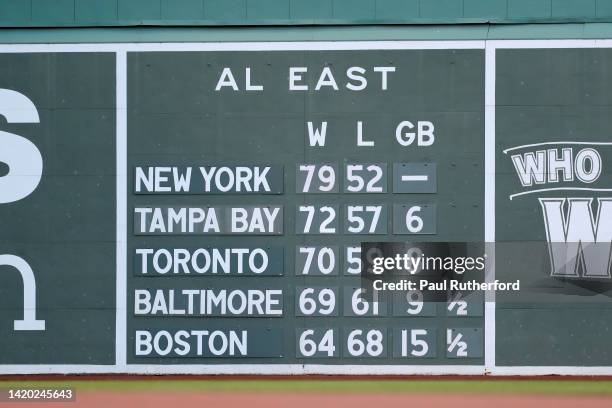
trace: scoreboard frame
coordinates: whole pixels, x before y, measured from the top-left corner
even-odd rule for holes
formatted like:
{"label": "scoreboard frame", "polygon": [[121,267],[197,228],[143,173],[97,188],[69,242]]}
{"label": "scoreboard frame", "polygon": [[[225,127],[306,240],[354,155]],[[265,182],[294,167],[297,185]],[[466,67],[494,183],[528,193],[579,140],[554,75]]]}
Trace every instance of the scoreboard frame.
{"label": "scoreboard frame", "polygon": [[[392,50],[429,50],[472,49],[483,50],[485,54],[485,185],[484,232],[485,242],[495,242],[495,177],[486,177],[495,173],[496,142],[495,115],[496,49],[612,48],[612,40],[568,40],[441,40],[405,41],[401,40],[369,41],[312,41],[264,42],[172,43],[96,43],[52,44],[0,44],[0,54],[25,53],[111,53],[115,55],[116,71],[116,249],[116,300],[115,363],[110,365],[70,364],[0,364],[0,374],[65,374],[88,373],[169,374],[252,374],[275,375],[324,374],[335,375],[480,375],[484,374],[501,375],[612,375],[612,366],[497,366],[495,359],[495,293],[485,293],[484,326],[484,365],[385,365],[261,364],[137,364],[127,363],[127,276],[127,236],[129,230],[127,209],[128,181],[131,172],[128,167],[127,148],[127,54],[131,52],[248,51],[252,52],[265,51]],[[495,278],[494,256],[488,258],[486,282],[493,282]]]}

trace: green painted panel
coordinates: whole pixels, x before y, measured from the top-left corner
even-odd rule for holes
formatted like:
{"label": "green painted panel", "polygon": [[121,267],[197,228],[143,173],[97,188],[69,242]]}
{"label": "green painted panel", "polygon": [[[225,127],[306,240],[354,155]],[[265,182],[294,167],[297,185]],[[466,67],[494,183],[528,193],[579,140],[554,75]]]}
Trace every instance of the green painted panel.
{"label": "green painted panel", "polygon": [[118,14],[120,20],[159,20],[161,16],[161,0],[118,0]]}
{"label": "green painted panel", "polygon": [[333,15],[333,11],[332,0],[313,0],[306,2],[299,0],[291,0],[290,7],[291,18],[296,20],[321,19],[331,19]]}
{"label": "green painted panel", "polygon": [[610,328],[612,324],[612,310],[607,310],[602,313],[602,307],[594,308],[571,308],[547,310],[537,309],[527,310],[505,309],[497,309],[496,314],[498,324],[503,321],[503,326],[498,331],[498,336],[504,336],[497,340],[498,344],[497,364],[501,366],[534,365],[556,366],[563,365],[590,366],[608,366],[612,360],[612,355],[610,347]]}
{"label": "green painted panel", "polygon": [[74,22],[74,0],[32,0],[32,21],[35,22],[47,23],[51,22],[62,23]]}
{"label": "green painted panel", "polygon": [[604,17],[611,17],[612,15],[612,0],[596,0],[596,13],[597,17],[601,18]]}
{"label": "green painted panel", "polygon": [[118,16],[117,7],[117,0],[80,0],[75,2],[76,7],[75,12],[76,20],[83,22],[94,22],[102,20],[107,21],[112,21],[116,20]]}
{"label": "green painted panel", "polygon": [[[8,364],[115,364],[116,275],[115,248],[116,233],[115,94],[115,59],[113,54],[83,53],[38,54],[0,54],[0,89],[11,90],[27,97],[34,105],[39,117],[38,123],[6,123],[3,117],[1,145],[7,144],[18,135],[28,140],[39,151],[42,162],[42,177],[35,190],[20,200],[1,204],[0,253],[20,257],[32,270],[35,282],[36,319],[45,320],[45,330],[15,331],[13,322],[24,317],[25,286],[18,270],[1,262],[0,271],[0,363]],[[17,146],[14,141],[11,147],[17,155]]]}
{"label": "green painted panel", "polygon": [[577,17],[594,18],[596,15],[596,0],[552,0],[552,18],[568,18]]}
{"label": "green painted panel", "polygon": [[508,0],[508,19],[526,19],[549,18],[551,15],[551,0]]}
{"label": "green painted panel", "polygon": [[4,22],[20,23],[22,24],[26,23],[30,21],[31,13],[31,4],[29,1],[15,0],[0,0],[0,24]]}
{"label": "green painted panel", "polygon": [[333,14],[335,18],[340,17],[356,21],[361,20],[375,20],[376,7],[375,2],[368,0],[333,0]]}
{"label": "green painted panel", "polygon": [[205,0],[205,13],[206,19],[214,21],[215,20],[222,22],[225,21],[239,21],[244,22],[247,16],[246,11],[246,0]]}
{"label": "green painted panel", "polygon": [[376,3],[376,19],[386,19],[393,20],[398,18],[415,19],[419,16],[419,0],[378,0]]}
{"label": "green painted panel", "polygon": [[246,12],[248,20],[290,20],[290,11],[289,2],[286,0],[246,0],[247,9]]}
{"label": "green painted panel", "polygon": [[481,18],[494,19],[498,21],[501,21],[505,19],[507,15],[507,0],[464,0],[464,18]]}
{"label": "green painted panel", "polygon": [[424,19],[433,19],[437,20],[444,19],[455,21],[463,17],[463,0],[420,0],[420,17]]}
{"label": "green painted panel", "polygon": [[161,0],[161,11],[162,19],[177,20],[194,20],[203,18],[204,14],[204,5],[203,0]]}
{"label": "green painted panel", "polygon": [[[609,249],[603,248],[605,255],[598,254],[596,246],[586,245],[591,240],[585,235],[573,235],[576,225],[596,231],[598,242],[609,242],[605,235],[605,223],[611,222],[604,203],[611,194],[605,191],[612,183],[612,174],[606,170],[606,164],[612,155],[608,145],[612,99],[612,79],[609,68],[612,64],[612,52],[608,49],[534,49],[528,50],[497,50],[496,97],[496,279],[507,280],[521,279],[521,293],[513,296],[502,293],[497,294],[496,359],[497,365],[606,366],[612,365],[612,355],[609,341],[612,305],[609,272]],[[584,249],[584,266],[574,260],[577,253],[562,243],[566,241],[581,241]],[[539,170],[522,172],[530,157],[537,161]],[[580,160],[581,153],[597,156],[586,169]],[[579,206],[587,200],[593,201],[587,206]],[[548,246],[548,240],[559,243]]]}

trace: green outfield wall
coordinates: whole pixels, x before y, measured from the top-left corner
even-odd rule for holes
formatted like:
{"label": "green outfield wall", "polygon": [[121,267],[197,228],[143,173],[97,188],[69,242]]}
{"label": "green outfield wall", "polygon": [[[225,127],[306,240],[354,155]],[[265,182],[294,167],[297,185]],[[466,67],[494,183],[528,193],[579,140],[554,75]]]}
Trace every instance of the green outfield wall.
{"label": "green outfield wall", "polygon": [[0,1],[0,374],[65,373],[223,374],[323,374],[612,375],[612,261],[612,175],[608,164],[612,157],[612,1],[531,0],[358,0],[287,1],[283,0],[83,1]]}

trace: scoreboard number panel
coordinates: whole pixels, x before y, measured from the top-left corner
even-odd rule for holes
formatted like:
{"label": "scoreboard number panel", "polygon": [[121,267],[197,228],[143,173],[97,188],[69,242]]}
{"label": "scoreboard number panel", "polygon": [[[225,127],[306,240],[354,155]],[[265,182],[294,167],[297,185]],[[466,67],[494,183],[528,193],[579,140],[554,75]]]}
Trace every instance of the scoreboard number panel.
{"label": "scoreboard number panel", "polygon": [[484,295],[481,291],[470,292],[455,291],[447,293],[446,316],[483,316],[484,312]]}
{"label": "scoreboard number panel", "polygon": [[349,276],[357,276],[361,274],[362,267],[361,256],[361,245],[353,244],[348,246],[344,247],[343,270],[343,274]]}
{"label": "scoreboard number panel", "polygon": [[387,308],[386,297],[383,293],[379,293],[375,291],[372,293],[368,293],[367,289],[360,286],[358,287],[348,287],[344,287],[344,297],[343,310],[345,316],[362,317],[368,317],[387,316]]}
{"label": "scoreboard number panel", "polygon": [[340,182],[338,176],[338,168],[337,164],[301,164],[296,167],[296,193],[338,193]]}
{"label": "scoreboard number panel", "polygon": [[356,164],[346,164],[344,175],[344,193],[387,193],[388,189],[388,168],[387,163],[368,163]]}
{"label": "scoreboard number panel", "polygon": [[339,219],[340,215],[339,206],[334,204],[324,205],[299,205],[295,216],[296,230],[296,234],[301,234],[305,235],[310,234],[338,234],[340,222]]}
{"label": "scoreboard number panel", "polygon": [[434,299],[426,299],[426,294],[419,290],[410,290],[406,291],[401,291],[393,294],[393,316],[416,317],[422,316],[425,317],[431,317],[436,316],[436,304]]}
{"label": "scoreboard number panel", "polygon": [[437,344],[436,329],[431,327],[424,326],[418,327],[407,327],[395,328],[393,332],[393,357],[402,359],[407,358],[411,359],[434,358],[437,356]]}
{"label": "scoreboard number panel", "polygon": [[376,234],[387,235],[388,215],[387,206],[382,204],[377,205],[346,205],[344,208],[344,214],[346,214],[344,226],[344,234],[365,234],[369,235]]}
{"label": "scoreboard number panel", "polygon": [[339,292],[337,287],[297,287],[295,293],[296,305],[295,303],[296,316],[338,316],[338,304]]}
{"label": "scoreboard number panel", "polygon": [[437,187],[437,163],[393,163],[393,193],[436,193]]}
{"label": "scoreboard number panel", "polygon": [[324,246],[296,246],[295,259],[296,259],[295,268],[295,274],[304,276],[306,275],[313,276],[337,276],[340,268],[340,254],[338,246],[322,247]]}
{"label": "scoreboard number panel", "polygon": [[437,206],[433,203],[412,203],[408,204],[397,204],[393,206],[393,233],[400,235],[423,234],[436,234],[437,228]]}
{"label": "scoreboard number panel", "polygon": [[484,341],[482,328],[466,327],[461,327],[459,328],[450,328],[446,329],[446,356],[449,358],[473,358],[482,357],[484,352]]}
{"label": "scoreboard number panel", "polygon": [[296,358],[336,358],[340,357],[339,334],[338,328],[329,328],[318,327],[314,328],[296,328]]}
{"label": "scoreboard number panel", "polygon": [[362,327],[358,328],[346,328],[344,331],[344,339],[343,356],[346,358],[383,358],[387,357],[389,340],[387,334],[388,330],[383,327]]}

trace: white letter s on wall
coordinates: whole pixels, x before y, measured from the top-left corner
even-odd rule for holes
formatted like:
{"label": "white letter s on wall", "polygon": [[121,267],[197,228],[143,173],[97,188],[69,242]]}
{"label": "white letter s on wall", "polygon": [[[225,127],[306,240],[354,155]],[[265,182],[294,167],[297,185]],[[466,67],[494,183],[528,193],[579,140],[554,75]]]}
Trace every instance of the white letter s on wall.
{"label": "white letter s on wall", "polygon": [[[37,187],[41,179],[43,167],[43,162],[41,154],[38,148],[24,137],[8,132],[0,131],[0,162],[6,163],[9,168],[8,174],[0,178],[0,204],[9,203],[21,200],[31,194]],[[8,123],[39,123],[39,117],[37,109],[29,98],[18,92],[6,89],[0,89],[0,115],[4,116]]]}

